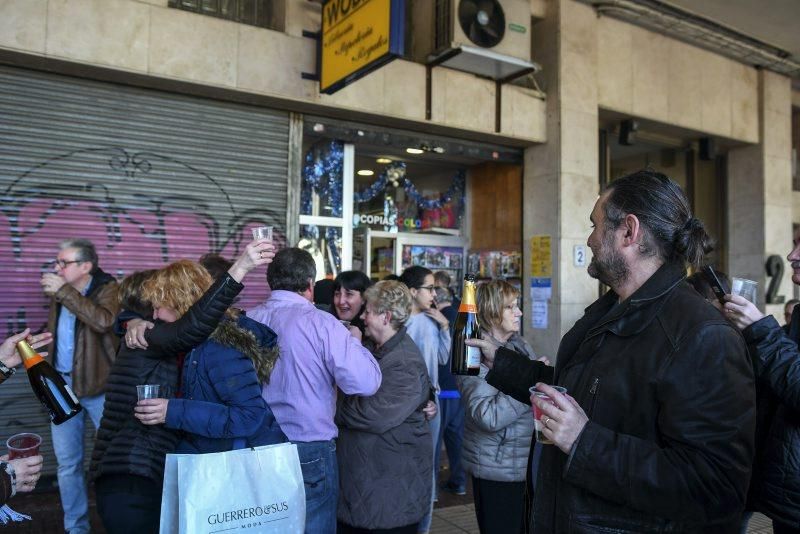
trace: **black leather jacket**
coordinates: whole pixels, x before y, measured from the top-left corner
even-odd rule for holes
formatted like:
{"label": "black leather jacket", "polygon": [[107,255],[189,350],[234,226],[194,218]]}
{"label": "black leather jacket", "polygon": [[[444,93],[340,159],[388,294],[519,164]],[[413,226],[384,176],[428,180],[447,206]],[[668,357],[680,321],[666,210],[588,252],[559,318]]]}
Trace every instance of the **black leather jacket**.
{"label": "black leather jacket", "polygon": [[754,471],[750,499],[753,508],[762,512],[777,522],[791,526],[800,531],[800,353],[796,342],[800,337],[800,309],[793,314],[788,337],[772,316],[768,316],[753,324],[743,331],[752,358],[757,379],[759,410],[758,454]]}
{"label": "black leather jacket", "polygon": [[[534,494],[533,531],[538,533],[631,532],[736,532],[739,524],[751,472],[755,422],[755,397],[753,373],[741,334],[684,281],[685,269],[679,264],[665,264],[628,299],[620,304],[613,291],[598,299],[563,338],[558,352],[554,382],[565,387],[583,408],[590,419],[568,456],[554,446],[544,446]],[[496,362],[487,380],[499,389],[521,390],[517,377],[524,376],[521,359],[516,366]]]}

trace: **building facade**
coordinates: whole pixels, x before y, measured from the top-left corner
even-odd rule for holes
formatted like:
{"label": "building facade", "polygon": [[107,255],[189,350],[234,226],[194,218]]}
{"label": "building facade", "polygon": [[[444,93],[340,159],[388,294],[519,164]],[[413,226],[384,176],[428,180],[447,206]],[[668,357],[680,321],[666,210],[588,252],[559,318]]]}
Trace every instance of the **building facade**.
{"label": "building facade", "polygon": [[[37,285],[60,239],[80,235],[95,240],[104,270],[118,275],[211,251],[231,257],[240,251],[253,225],[273,224],[278,241],[311,249],[325,273],[359,267],[377,278],[412,262],[450,270],[456,279],[467,269],[508,277],[523,290],[526,336],[539,353],[554,355],[559,340],[602,289],[586,273],[590,213],[602,185],[631,170],[650,165],[681,182],[718,244],[712,263],[727,273],[759,281],[759,305],[780,316],[781,303],[767,304],[767,258],[786,255],[800,210],[793,184],[798,142],[800,93],[790,76],[687,43],[679,36],[628,22],[584,0],[500,0],[507,13],[523,11],[524,24],[508,23],[510,38],[526,37],[515,53],[541,70],[503,81],[427,61],[424,49],[430,23],[441,17],[426,6],[452,2],[407,1],[406,53],[331,95],[319,91],[316,39],[324,13],[322,3],[303,0],[0,0],[0,187],[3,192],[1,265],[8,274],[2,278],[4,334],[43,326],[46,302]],[[25,383],[18,376],[2,392],[14,403],[12,422],[0,429],[3,436],[31,424]],[[794,295],[787,267],[776,278],[772,294],[789,299]],[[260,300],[267,290],[261,275],[248,282],[245,304]]]}

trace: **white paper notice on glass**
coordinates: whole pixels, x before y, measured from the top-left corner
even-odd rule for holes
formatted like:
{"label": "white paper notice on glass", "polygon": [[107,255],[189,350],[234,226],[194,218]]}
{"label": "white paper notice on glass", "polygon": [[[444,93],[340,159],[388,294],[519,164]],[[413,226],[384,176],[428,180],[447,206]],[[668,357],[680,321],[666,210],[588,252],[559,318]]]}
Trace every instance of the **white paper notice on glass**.
{"label": "white paper notice on glass", "polygon": [[531,315],[532,327],[536,329],[546,329],[548,326],[548,303],[544,300],[532,300],[532,311]]}
{"label": "white paper notice on glass", "polygon": [[532,278],[530,290],[532,301],[544,301],[552,298],[552,278]]}

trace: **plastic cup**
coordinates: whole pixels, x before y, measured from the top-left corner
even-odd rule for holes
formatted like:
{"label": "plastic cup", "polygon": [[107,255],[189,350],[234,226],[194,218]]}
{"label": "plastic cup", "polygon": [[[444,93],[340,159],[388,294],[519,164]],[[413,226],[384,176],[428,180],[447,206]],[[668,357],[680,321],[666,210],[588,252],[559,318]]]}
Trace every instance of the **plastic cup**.
{"label": "plastic cup", "polygon": [[272,242],[273,236],[273,226],[261,226],[252,228],[253,240],[257,240],[266,239]]}
{"label": "plastic cup", "polygon": [[38,434],[32,433],[21,433],[10,437],[6,443],[9,453],[9,460],[31,457],[39,455],[39,448],[43,439]]}
{"label": "plastic cup", "polygon": [[[536,405],[532,403],[533,412],[535,421],[535,431],[536,441],[544,445],[553,444],[553,442],[542,433],[545,426],[542,422],[543,413]],[[538,391],[535,387],[531,387],[529,390],[532,396],[545,400],[554,406],[557,404],[545,393]],[[563,394],[567,392],[566,388],[559,386],[550,386]]]}
{"label": "plastic cup", "polygon": [[732,294],[738,295],[755,304],[757,299],[757,291],[758,283],[752,280],[741,278],[733,277],[731,286]]}
{"label": "plastic cup", "polygon": [[146,385],[136,385],[137,391],[138,400],[151,399],[159,398],[160,385],[156,384],[150,384]]}

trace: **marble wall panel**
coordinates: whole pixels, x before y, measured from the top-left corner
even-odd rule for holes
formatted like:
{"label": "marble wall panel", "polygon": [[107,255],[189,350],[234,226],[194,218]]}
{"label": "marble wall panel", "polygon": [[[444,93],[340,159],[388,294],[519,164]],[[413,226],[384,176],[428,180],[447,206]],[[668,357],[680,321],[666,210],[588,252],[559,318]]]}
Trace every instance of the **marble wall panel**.
{"label": "marble wall panel", "polygon": [[731,137],[740,140],[752,143],[759,143],[759,125],[758,104],[759,100],[758,81],[758,74],[755,68],[740,63],[732,63],[731,68],[730,90],[731,94]]}
{"label": "marble wall panel", "polygon": [[561,116],[561,172],[587,176],[598,176],[598,117],[596,113],[587,113],[563,109]]}
{"label": "marble wall panel", "polygon": [[303,98],[308,99],[316,97],[318,84],[314,81],[302,79],[302,72],[316,72],[316,54],[313,41],[299,37],[294,37],[278,32],[240,24],[239,31],[237,78],[237,87],[244,90],[264,94],[272,94],[294,99]]}
{"label": "marble wall panel", "polygon": [[228,21],[174,9],[164,9],[152,8],[153,12],[150,27],[149,70],[153,74],[221,86],[235,87],[237,82],[238,44],[239,40],[239,25]]}
{"label": "marble wall panel", "polygon": [[640,28],[632,28],[633,66],[633,114],[641,117],[654,119],[666,122],[668,118],[668,69],[670,50],[667,38]]}
{"label": "marble wall panel", "polygon": [[146,71],[148,67],[148,48],[150,24],[150,5],[124,0],[49,0],[47,15],[47,28],[46,53],[51,56],[89,63],[110,66],[127,70]]}
{"label": "marble wall panel", "polygon": [[47,0],[0,0],[0,47],[27,51],[37,53],[45,53],[47,14]]}
{"label": "marble wall panel", "polygon": [[668,116],[670,123],[698,130],[702,130],[702,101],[700,97],[702,84],[702,65],[697,59],[697,49],[679,41],[669,40],[668,83]]}
{"label": "marble wall panel", "polygon": [[600,17],[598,21],[597,44],[597,58],[598,102],[601,107],[631,114],[633,107],[633,59],[632,26],[608,17]]}
{"label": "marble wall panel", "polygon": [[703,131],[729,137],[731,130],[731,61],[710,52],[699,51],[702,67],[702,91],[701,95],[702,105],[702,127]]}

